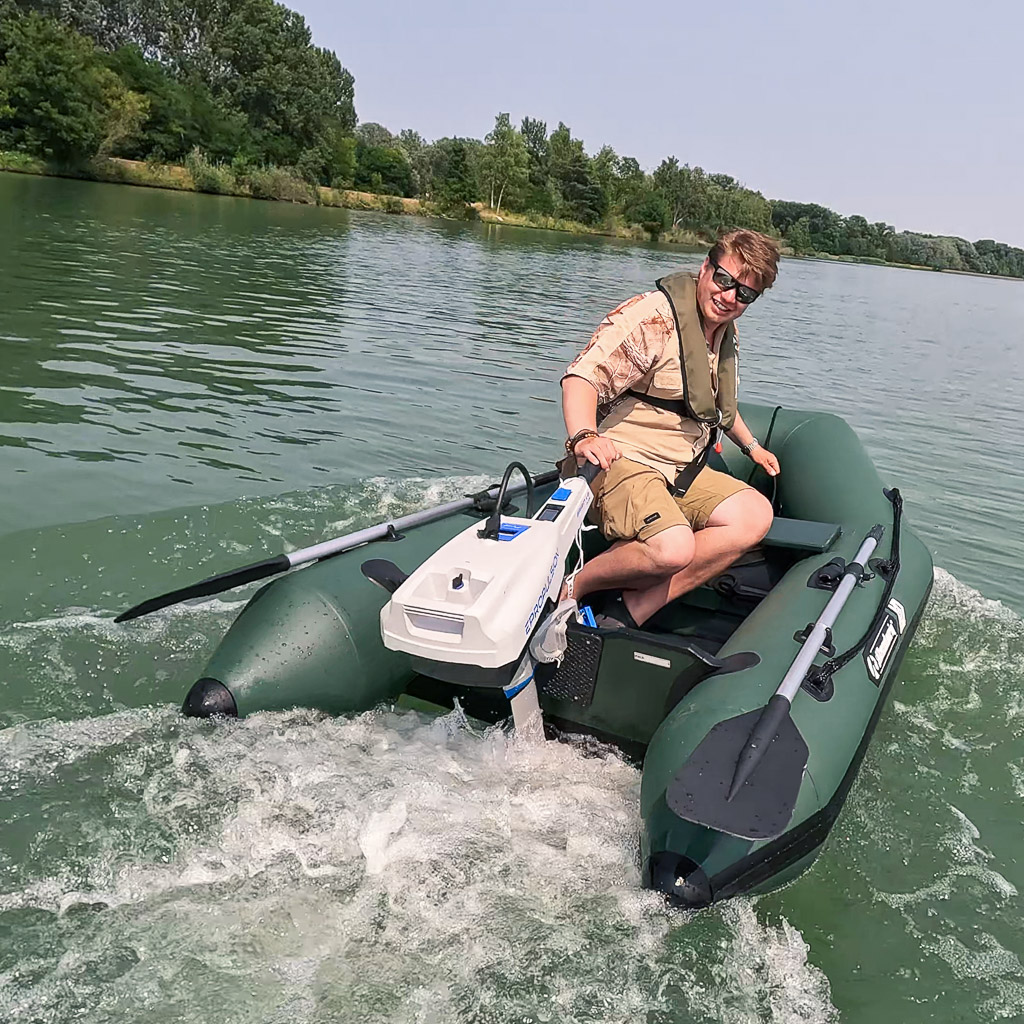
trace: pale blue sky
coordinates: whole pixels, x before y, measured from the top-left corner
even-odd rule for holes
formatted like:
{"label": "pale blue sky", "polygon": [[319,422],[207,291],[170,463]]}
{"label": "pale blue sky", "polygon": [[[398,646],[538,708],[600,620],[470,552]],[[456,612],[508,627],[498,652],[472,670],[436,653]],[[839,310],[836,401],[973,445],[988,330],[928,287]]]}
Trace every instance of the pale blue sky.
{"label": "pale blue sky", "polygon": [[857,213],[904,229],[1000,240],[1024,247],[1024,4],[1018,0],[935,0],[848,0],[844,3],[649,0],[645,3],[519,0],[503,3],[444,0],[416,4],[403,0],[339,5],[326,0],[284,0],[306,17],[318,44],[332,48],[356,79],[356,109],[361,121],[378,121],[394,131],[411,126],[429,139],[447,135],[484,137],[498,111],[543,118],[553,129],[563,119],[592,154],[605,142],[651,169],[665,156],[733,176],[770,197],[818,202],[847,215]]}

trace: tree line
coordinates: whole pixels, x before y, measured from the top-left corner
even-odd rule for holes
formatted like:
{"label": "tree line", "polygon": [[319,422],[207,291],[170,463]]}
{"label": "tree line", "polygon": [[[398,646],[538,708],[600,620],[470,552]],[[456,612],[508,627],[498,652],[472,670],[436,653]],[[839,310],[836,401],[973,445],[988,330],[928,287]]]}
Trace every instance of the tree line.
{"label": "tree line", "polygon": [[65,165],[81,164],[99,155],[188,165],[199,187],[218,192],[222,172],[257,180],[258,171],[290,174],[304,182],[421,199],[443,212],[466,215],[477,202],[494,209],[611,230],[637,225],[652,237],[711,236],[728,227],[747,227],[774,235],[799,255],[823,255],[1024,277],[1024,251],[999,242],[905,232],[855,216],[845,217],[820,205],[768,199],[729,176],[666,158],[652,172],[606,145],[591,156],[563,122],[549,132],[546,122],[526,116],[517,126],[502,112],[484,139],[450,137],[428,141],[412,128],[394,134],[379,123],[357,124],[353,79],[333,52],[315,46],[303,16],[272,0],[0,0],[0,147]]}

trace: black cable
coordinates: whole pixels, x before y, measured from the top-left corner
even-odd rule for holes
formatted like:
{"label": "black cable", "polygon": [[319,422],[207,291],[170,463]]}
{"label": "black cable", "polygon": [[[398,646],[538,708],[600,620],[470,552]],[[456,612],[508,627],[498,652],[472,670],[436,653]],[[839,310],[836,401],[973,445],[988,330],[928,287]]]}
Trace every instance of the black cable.
{"label": "black cable", "polygon": [[526,468],[522,463],[514,461],[508,464],[503,475],[493,512],[484,525],[478,532],[480,538],[498,540],[500,531],[501,510],[504,506],[506,492],[510,478],[514,470],[518,469],[526,482],[527,496],[527,518],[532,518],[535,508],[534,481]]}
{"label": "black cable", "polygon": [[[770,450],[771,441],[777,417],[782,408],[781,406],[776,406],[773,411],[763,445],[764,448]],[[781,506],[776,504],[778,493],[778,477],[774,476],[770,478],[772,485],[772,492],[770,500],[772,505],[773,511],[777,515],[781,513]],[[752,467],[746,481],[748,485],[752,484],[753,477],[761,467],[755,463]]]}

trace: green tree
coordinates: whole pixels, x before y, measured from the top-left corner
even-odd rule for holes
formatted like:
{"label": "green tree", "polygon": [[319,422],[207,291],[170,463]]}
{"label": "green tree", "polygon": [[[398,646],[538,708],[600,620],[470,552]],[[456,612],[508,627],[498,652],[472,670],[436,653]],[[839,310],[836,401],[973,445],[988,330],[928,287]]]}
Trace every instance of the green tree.
{"label": "green tree", "polygon": [[293,164],[304,150],[317,147],[326,123],[350,131],[355,127],[353,79],[332,52],[311,46],[311,33],[300,15],[269,0],[231,0],[220,25],[210,24],[218,33],[208,41],[228,57],[212,84],[216,95],[219,88],[247,118],[261,158],[279,164]]}
{"label": "green tree", "polygon": [[648,191],[654,187],[634,157],[622,157],[618,162],[610,196],[610,201],[613,207],[623,214],[628,221],[638,220],[629,214],[629,208],[642,201]]}
{"label": "green tree", "polygon": [[354,81],[332,52],[313,46],[309,29],[301,15],[272,0],[23,0],[44,9],[89,35],[106,51],[134,44],[146,60],[157,63],[190,94],[191,128],[180,117],[175,120],[191,137],[182,139],[176,148],[186,152],[191,144],[199,144],[214,157],[229,159],[239,151],[252,160],[289,165],[317,150],[328,131],[349,135],[355,130]]}
{"label": "green tree", "polygon": [[615,195],[618,178],[619,159],[613,148],[605,144],[589,161],[589,168],[591,177],[597,184],[606,198],[607,203],[611,207]]}
{"label": "green tree", "polygon": [[592,173],[581,140],[573,139],[567,126],[562,122],[548,139],[548,147],[551,179],[559,194],[558,215],[589,224],[597,223],[607,210],[607,198]]}
{"label": "green tree", "polygon": [[356,152],[357,146],[355,139],[340,128],[329,129],[323,145],[324,159],[324,182],[336,188],[350,188],[354,182],[357,164]]}
{"label": "green tree", "polygon": [[663,193],[657,189],[652,187],[636,194],[624,211],[626,218],[633,223],[639,223],[646,233],[654,240],[667,228],[670,222],[670,213],[668,203]]}
{"label": "green tree", "polygon": [[149,100],[148,114],[137,135],[128,143],[123,142],[113,150],[114,154],[143,159],[153,156],[163,160],[179,161],[194,148],[198,147],[218,160],[229,160],[239,152],[251,159],[257,157],[257,148],[251,137],[247,117],[223,98],[216,98],[207,85],[193,76],[183,80],[176,79],[167,67],[144,56],[139,46],[131,43],[103,56],[104,63],[133,91],[145,96]]}
{"label": "green tree", "polygon": [[0,140],[6,146],[65,163],[76,163],[95,155],[106,139],[114,143],[120,134],[135,129],[144,107],[138,97],[130,96],[116,75],[103,65],[92,42],[66,26],[32,11],[22,15],[4,17],[0,22],[0,94],[7,96],[0,122]]}
{"label": "green tree", "polygon": [[398,146],[380,146],[366,145],[361,139],[356,142],[355,186],[369,191],[410,197],[413,193],[412,170],[405,152]]}
{"label": "green tree", "polygon": [[785,238],[796,254],[802,255],[813,251],[813,247],[809,227],[809,222],[807,218],[802,218],[790,224]]}
{"label": "green tree", "polygon": [[479,144],[462,138],[441,138],[432,145],[431,195],[433,199],[444,212],[461,216],[467,216],[467,206],[476,200],[476,185],[473,172],[474,156]]}
{"label": "green tree", "polygon": [[688,179],[689,175],[684,173],[676,156],[670,156],[661,162],[652,175],[653,186],[662,196],[669,212],[671,226],[676,226],[683,219],[686,207]]}
{"label": "green tree", "polygon": [[819,205],[776,200],[771,202],[771,217],[773,226],[785,236],[791,224],[802,218],[807,220],[813,248],[817,251],[838,254],[844,251],[845,231],[842,219],[837,213]]}
{"label": "green tree", "polygon": [[372,122],[365,122],[356,129],[355,135],[359,143],[366,147],[373,148],[391,148],[399,144],[399,140],[386,128],[378,123]]}
{"label": "green tree", "polygon": [[526,208],[545,215],[552,215],[555,211],[558,197],[550,177],[550,157],[546,122],[524,116],[520,126],[520,132],[527,150],[528,160],[528,181],[525,189],[524,204]]}
{"label": "green tree", "polygon": [[126,89],[121,80],[115,75],[111,74],[106,77],[104,91],[107,110],[104,133],[97,151],[99,156],[108,156],[125,146],[129,146],[139,136],[141,128],[148,116],[150,100],[139,93]]}
{"label": "green tree", "polygon": [[430,175],[430,148],[421,134],[412,129],[403,129],[398,135],[398,144],[405,153],[412,170],[414,195],[424,195],[429,191]]}
{"label": "green tree", "polygon": [[494,127],[486,137],[480,160],[480,170],[490,196],[489,206],[500,215],[501,205],[507,193],[511,206],[518,199],[521,191],[529,182],[529,157],[524,140],[518,131],[511,125],[509,113],[498,113]]}

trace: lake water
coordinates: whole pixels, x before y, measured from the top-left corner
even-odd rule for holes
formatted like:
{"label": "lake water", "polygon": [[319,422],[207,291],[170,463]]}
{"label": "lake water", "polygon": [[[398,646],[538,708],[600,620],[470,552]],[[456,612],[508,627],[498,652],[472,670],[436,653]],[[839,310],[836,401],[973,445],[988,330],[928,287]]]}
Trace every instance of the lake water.
{"label": "lake water", "polygon": [[537,751],[463,721],[381,711],[344,720],[295,711],[221,725],[179,719],[175,707],[246,596],[238,592],[117,627],[112,616],[141,597],[482,487],[514,457],[546,467],[563,441],[557,379],[605,312],[670,269],[698,265],[698,254],[554,234],[0,174],[0,1019],[18,1021],[370,1021],[391,1022],[986,1021],[1024,1017],[1022,806],[1024,795],[1024,535],[1019,524],[1024,491],[1024,283],[872,267],[784,261],[777,286],[742,319],[742,394],[757,401],[836,410],[857,428],[939,565],[932,602],[846,809],[814,870],[782,892],[682,918],[639,889],[633,851],[639,772],[612,756],[551,744]]}

